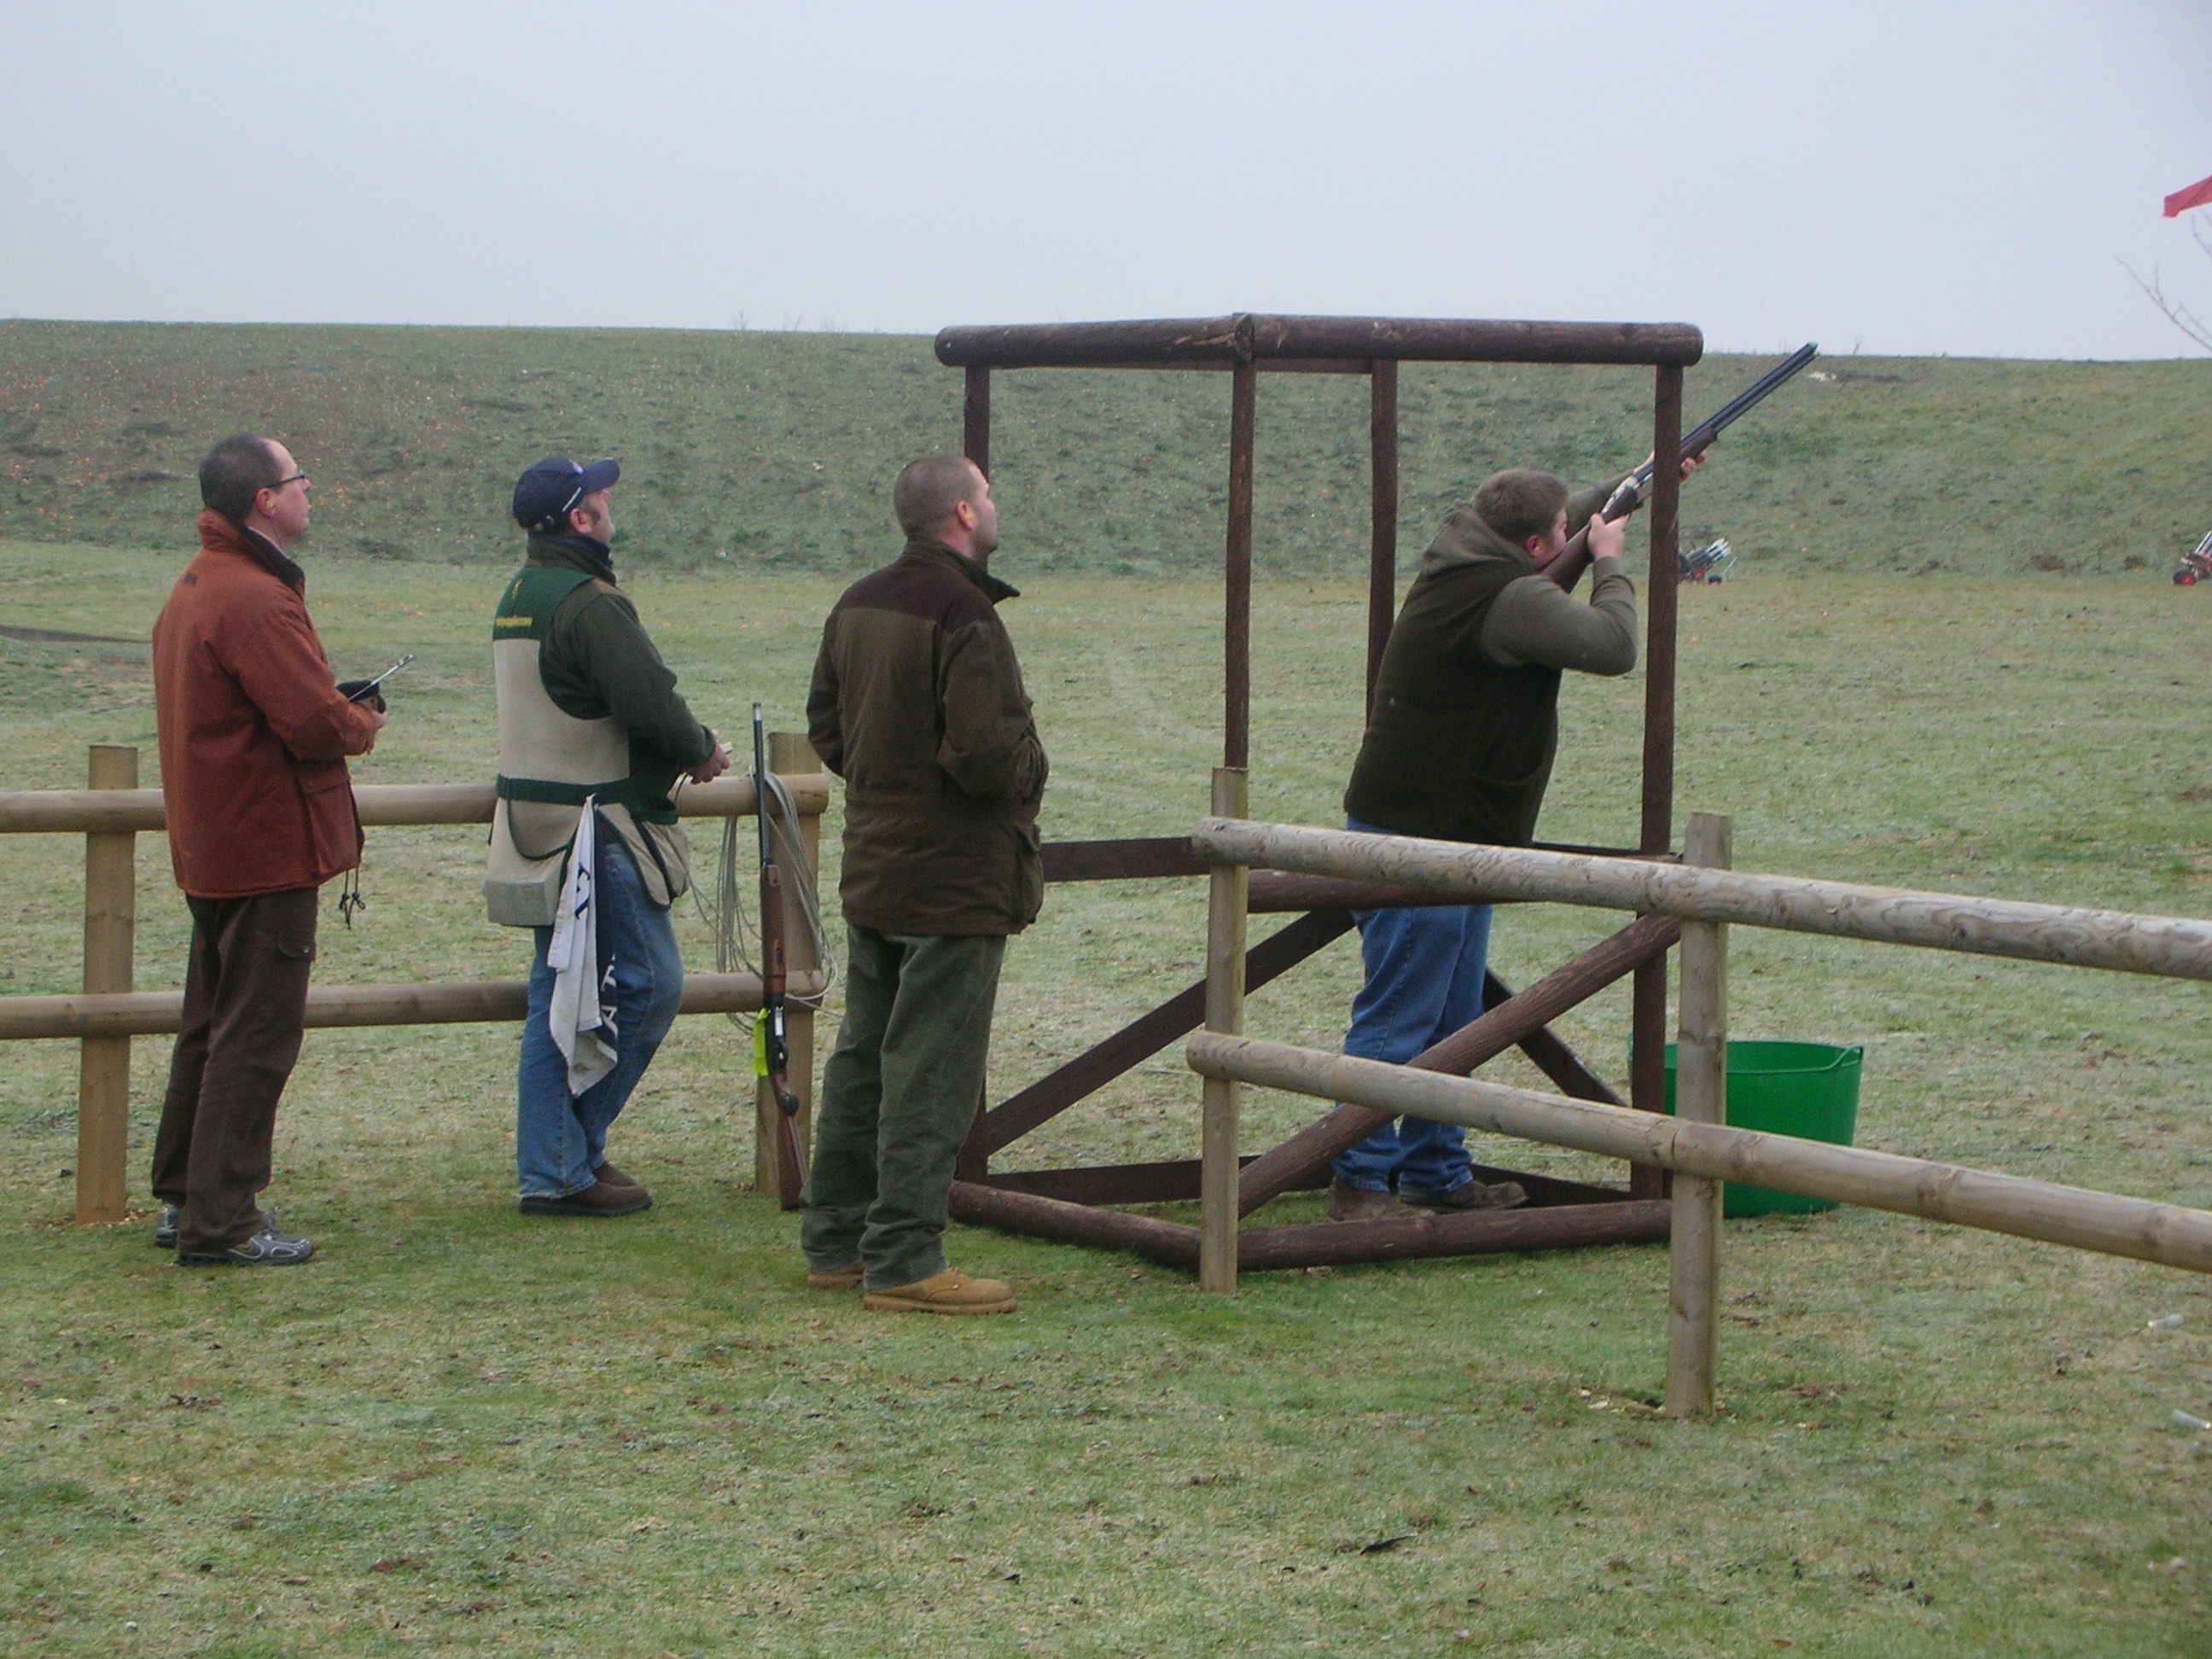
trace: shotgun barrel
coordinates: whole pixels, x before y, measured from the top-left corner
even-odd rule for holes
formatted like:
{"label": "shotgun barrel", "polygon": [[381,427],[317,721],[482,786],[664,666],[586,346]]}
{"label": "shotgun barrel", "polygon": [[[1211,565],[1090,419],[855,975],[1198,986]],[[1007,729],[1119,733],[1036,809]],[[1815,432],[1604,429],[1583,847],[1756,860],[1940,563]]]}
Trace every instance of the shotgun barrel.
{"label": "shotgun barrel", "polygon": [[[1679,447],[1682,459],[1701,456],[1723,430],[1744,416],[1811,362],[1818,355],[1817,343],[1808,342],[1681,438]],[[1600,517],[1609,524],[1626,518],[1648,501],[1656,460],[1638,467],[1620,483],[1601,511]],[[1564,588],[1572,591],[1589,562],[1587,524],[1576,531],[1559,556],[1546,568],[1546,574]]]}

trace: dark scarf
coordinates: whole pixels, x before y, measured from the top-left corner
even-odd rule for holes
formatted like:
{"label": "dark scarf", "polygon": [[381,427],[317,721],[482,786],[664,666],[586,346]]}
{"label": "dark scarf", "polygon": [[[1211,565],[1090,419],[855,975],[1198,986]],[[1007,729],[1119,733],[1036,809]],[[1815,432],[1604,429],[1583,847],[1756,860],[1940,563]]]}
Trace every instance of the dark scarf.
{"label": "dark scarf", "polygon": [[585,570],[588,574],[613,585],[617,583],[610,544],[575,532],[556,535],[534,531],[529,536],[529,556],[532,562],[560,564]]}

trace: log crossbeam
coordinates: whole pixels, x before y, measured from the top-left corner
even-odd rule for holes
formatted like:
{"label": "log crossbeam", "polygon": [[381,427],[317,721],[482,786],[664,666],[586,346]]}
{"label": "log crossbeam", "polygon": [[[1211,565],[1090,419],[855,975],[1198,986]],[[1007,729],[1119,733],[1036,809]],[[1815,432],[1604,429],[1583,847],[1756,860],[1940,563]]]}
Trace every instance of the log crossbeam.
{"label": "log crossbeam", "polygon": [[[1680,935],[1680,923],[1668,917],[1644,917],[1516,994],[1499,1002],[1475,1020],[1407,1062],[1413,1069],[1464,1075],[1499,1054],[1535,1036],[1562,1013],[1647,962],[1662,956]],[[1393,1119],[1389,1113],[1341,1103],[1325,1117],[1284,1141],[1243,1170],[1239,1181],[1239,1214],[1250,1213],[1313,1174]],[[1556,1049],[1539,1044],[1547,1059],[1563,1066],[1573,1058],[1561,1042]],[[1587,1085],[1603,1086],[1577,1061],[1574,1065]]]}
{"label": "log crossbeam", "polygon": [[[1198,1028],[1204,1018],[1205,981],[1200,980],[980,1117],[963,1152],[963,1170],[975,1172],[978,1160],[995,1153]],[[1310,913],[1288,924],[1246,953],[1247,987],[1256,990],[1352,929],[1349,914],[1333,910]]]}
{"label": "log crossbeam", "polygon": [[[1614,1201],[1363,1222],[1322,1223],[1241,1229],[1237,1237],[1237,1267],[1240,1273],[1418,1258],[1652,1243],[1668,1236],[1669,1205],[1663,1201],[1618,1199]],[[950,1213],[963,1223],[1085,1246],[1121,1249],[1186,1272],[1198,1267],[1200,1231],[1194,1226],[977,1182],[956,1180],[950,1192]]]}

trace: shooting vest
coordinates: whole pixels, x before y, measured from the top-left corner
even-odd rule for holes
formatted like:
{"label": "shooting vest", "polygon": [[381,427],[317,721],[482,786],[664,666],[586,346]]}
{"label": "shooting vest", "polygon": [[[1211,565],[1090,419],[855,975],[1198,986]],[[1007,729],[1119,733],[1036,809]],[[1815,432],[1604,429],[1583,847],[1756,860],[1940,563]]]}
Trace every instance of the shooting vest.
{"label": "shooting vest", "polygon": [[664,908],[689,889],[688,847],[665,798],[666,780],[641,778],[633,771],[629,735],[614,718],[580,719],[561,709],[546,690],[540,670],[543,647],[556,608],[572,592],[594,578],[574,569],[526,564],[506,588],[494,617],[492,639],[499,726],[499,772],[484,895],[489,920],[507,926],[551,926],[557,908],[568,850],[587,798],[629,848],[649,898]]}
{"label": "shooting vest", "polygon": [[1505,667],[1486,661],[1474,644],[1500,592],[1529,570],[1502,558],[1460,559],[1423,568],[1393,626],[1380,665],[1370,716],[1344,804],[1349,817],[1400,835],[1517,847],[1530,841],[1555,757],[1559,669],[1533,665]]}

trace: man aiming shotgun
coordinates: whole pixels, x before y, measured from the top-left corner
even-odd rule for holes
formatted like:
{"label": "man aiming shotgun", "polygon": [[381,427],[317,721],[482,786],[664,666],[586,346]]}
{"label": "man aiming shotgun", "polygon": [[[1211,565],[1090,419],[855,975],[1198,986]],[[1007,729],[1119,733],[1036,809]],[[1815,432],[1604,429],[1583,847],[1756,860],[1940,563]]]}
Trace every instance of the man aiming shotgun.
{"label": "man aiming shotgun", "polygon": [[[1634,586],[1623,570],[1624,520],[1645,498],[1656,464],[1650,459],[1636,471],[1574,495],[1553,474],[1520,468],[1495,474],[1446,518],[1425,556],[1382,654],[1364,736],[1344,803],[1350,829],[1510,847],[1530,842],[1555,756],[1559,678],[1565,670],[1616,677],[1635,667],[1637,643]],[[1346,1054],[1401,1064],[1481,1015],[1491,907],[1448,905],[1357,912],[1366,977],[1352,1008]],[[1458,1127],[1407,1117],[1378,1130],[1335,1158],[1327,1214],[1340,1222],[1405,1216],[1411,1206],[1448,1212],[1513,1206],[1526,1200],[1520,1183],[1477,1181]],[[1718,433],[1811,360],[1809,344],[1689,434],[1679,447],[1683,477],[1693,472]],[[1570,595],[1585,564],[1595,573],[1587,605]]]}

